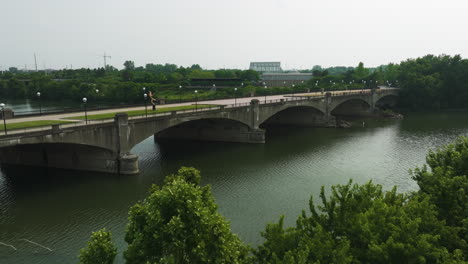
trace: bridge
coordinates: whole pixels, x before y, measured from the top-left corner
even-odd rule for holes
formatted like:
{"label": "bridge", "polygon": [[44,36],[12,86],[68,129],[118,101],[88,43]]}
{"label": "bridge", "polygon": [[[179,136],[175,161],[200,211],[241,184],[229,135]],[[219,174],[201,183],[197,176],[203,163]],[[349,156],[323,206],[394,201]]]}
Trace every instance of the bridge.
{"label": "bridge", "polygon": [[286,96],[272,100],[253,99],[249,102],[229,105],[218,105],[212,108],[170,112],[146,117],[142,116],[130,117],[125,113],[117,113],[113,119],[77,125],[53,125],[47,129],[24,131],[0,136],[0,164],[49,167],[123,174],[135,174],[139,172],[138,157],[130,152],[135,145],[152,136],[157,140],[170,138],[249,143],[265,143],[265,127],[272,124],[309,126],[318,127],[337,127],[337,117],[349,115],[360,116],[373,116],[380,105],[389,104],[398,94],[399,88],[383,88],[368,90],[333,92],[312,95]]}

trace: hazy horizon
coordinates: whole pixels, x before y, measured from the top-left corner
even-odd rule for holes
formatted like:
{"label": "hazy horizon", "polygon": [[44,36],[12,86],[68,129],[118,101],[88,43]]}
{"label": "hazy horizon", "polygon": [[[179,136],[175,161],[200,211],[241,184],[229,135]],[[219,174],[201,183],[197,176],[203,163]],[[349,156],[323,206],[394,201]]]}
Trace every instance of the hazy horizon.
{"label": "hazy horizon", "polygon": [[284,69],[311,69],[315,64],[325,67],[338,66],[356,66],[361,60],[368,68],[418,57],[428,54],[468,55],[468,37],[464,33],[468,27],[468,21],[465,17],[468,10],[468,3],[458,0],[437,1],[433,0],[395,1],[355,0],[316,1],[296,0],[240,0],[236,1],[212,0],[191,1],[185,0],[162,1],[158,0],[112,1],[17,0],[3,3],[1,16],[0,71],[13,67],[34,69],[34,52],[37,56],[38,69],[49,68],[90,68],[103,67],[103,53],[111,56],[106,63],[120,69],[126,60],[133,60],[136,66],[143,66],[147,63],[163,64],[170,63],[185,66],[196,64],[208,69],[229,68],[248,69],[250,61],[280,61]]}

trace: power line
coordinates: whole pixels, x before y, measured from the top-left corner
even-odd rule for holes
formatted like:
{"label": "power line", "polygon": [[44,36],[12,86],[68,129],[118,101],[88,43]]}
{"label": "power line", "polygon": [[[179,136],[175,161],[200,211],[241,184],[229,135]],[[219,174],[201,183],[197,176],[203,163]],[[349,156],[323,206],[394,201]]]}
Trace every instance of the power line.
{"label": "power line", "polygon": [[35,68],[36,73],[38,71],[37,66],[36,54],[34,52],[34,56]]}
{"label": "power line", "polygon": [[108,69],[107,68],[106,58],[111,58],[111,56],[107,56],[105,52],[103,56],[104,62],[104,69]]}

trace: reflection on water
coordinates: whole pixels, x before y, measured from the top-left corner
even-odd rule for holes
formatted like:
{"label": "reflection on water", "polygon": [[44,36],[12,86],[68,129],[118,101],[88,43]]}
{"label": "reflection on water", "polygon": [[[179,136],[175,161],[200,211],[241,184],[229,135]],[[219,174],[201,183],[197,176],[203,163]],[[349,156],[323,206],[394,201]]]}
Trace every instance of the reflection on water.
{"label": "reflection on water", "polygon": [[[397,184],[400,191],[417,190],[417,185],[409,178],[408,169],[423,165],[427,150],[450,142],[460,135],[468,135],[468,123],[465,113],[445,113],[441,114],[413,114],[402,120],[375,119],[365,121],[365,128],[361,125],[363,120],[356,120],[357,127],[349,129],[330,129],[285,127],[268,130],[266,145],[257,145],[226,143],[187,142],[154,143],[151,137],[135,147],[132,152],[139,155],[142,174],[134,176],[119,176],[94,173],[47,169],[3,168],[0,177],[0,242],[14,245],[18,251],[0,245],[0,263],[66,263],[75,262],[79,249],[84,246],[91,232],[104,227],[113,232],[115,241],[121,250],[126,247],[123,239],[129,206],[145,196],[151,183],[161,184],[164,176],[174,172],[182,165],[196,167],[202,171],[202,184],[211,184],[220,212],[231,221],[232,229],[247,243],[256,244],[261,241],[259,233],[268,222],[275,222],[281,214],[285,214],[287,224],[294,224],[296,218],[302,209],[307,208],[310,195],[318,195],[321,185],[344,184],[351,178],[360,183],[372,180],[388,189]],[[54,250],[51,254],[36,246],[19,241],[24,238],[37,242]],[[116,263],[124,263],[120,255]]]}

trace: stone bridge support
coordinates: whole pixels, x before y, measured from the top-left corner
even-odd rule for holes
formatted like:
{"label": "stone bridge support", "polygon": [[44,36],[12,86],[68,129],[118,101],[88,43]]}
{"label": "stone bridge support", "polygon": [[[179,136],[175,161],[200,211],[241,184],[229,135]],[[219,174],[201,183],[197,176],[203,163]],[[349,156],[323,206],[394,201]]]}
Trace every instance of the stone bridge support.
{"label": "stone bridge support", "polygon": [[250,137],[253,141],[257,141],[259,143],[265,143],[265,132],[264,130],[259,128],[260,124],[260,103],[258,99],[253,99],[250,104],[251,120],[251,126]]}
{"label": "stone bridge support", "polygon": [[128,120],[128,114],[124,113],[119,113],[115,115],[114,121],[116,128],[116,135],[117,133],[116,141],[116,145],[117,149],[116,153],[116,158],[117,172],[121,174],[135,174],[139,172],[138,163],[138,156],[130,153],[130,149],[134,146],[129,146],[129,138],[130,134]]}
{"label": "stone bridge support", "polygon": [[50,134],[43,134],[43,132],[34,132],[28,135],[18,136],[11,135],[9,139],[0,141],[0,161],[3,165],[13,165],[47,167],[55,168],[90,171],[120,174],[135,174],[139,172],[138,165],[138,157],[130,153],[129,136],[129,126],[127,114],[116,114],[114,122],[103,125],[93,125],[83,126],[71,129],[62,129],[57,125],[50,130]]}

